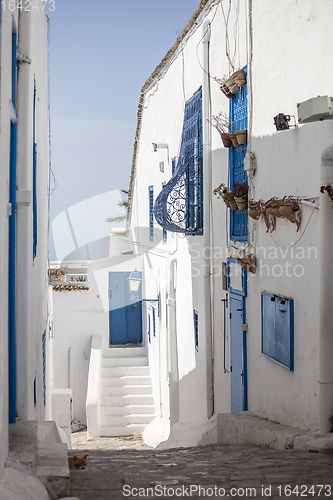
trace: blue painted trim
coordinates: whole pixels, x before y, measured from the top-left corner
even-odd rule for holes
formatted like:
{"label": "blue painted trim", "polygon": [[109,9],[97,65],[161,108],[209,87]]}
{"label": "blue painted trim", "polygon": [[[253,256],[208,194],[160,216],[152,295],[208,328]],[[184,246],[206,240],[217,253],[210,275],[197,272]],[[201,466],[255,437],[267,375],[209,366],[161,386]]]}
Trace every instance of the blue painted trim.
{"label": "blue painted trim", "polygon": [[[16,342],[15,333],[16,329],[15,316],[15,310],[16,306],[15,297],[16,240],[16,171],[17,149],[17,123],[11,123],[10,130],[10,149],[9,172],[9,203],[11,204],[12,210],[9,220],[9,228],[8,243],[9,247],[8,260],[8,387],[9,393],[8,398],[9,410],[9,423],[16,423]],[[17,30],[14,18],[12,16],[12,102],[15,113],[16,111],[16,91],[17,85],[16,76]]]}
{"label": "blue painted trim", "polygon": [[153,321],[153,335],[155,338],[156,334],[156,328],[155,313],[155,309],[154,307],[152,311]]}
{"label": "blue painted trim", "polygon": [[46,405],[46,329],[45,329],[42,336],[42,352],[43,372],[43,394],[44,408]]}
{"label": "blue painted trim", "polygon": [[37,154],[36,131],[36,81],[34,78],[34,90],[33,113],[33,263],[37,254]]}
{"label": "blue painted trim", "polygon": [[148,339],[150,344],[151,342],[151,334],[150,327],[151,329],[150,319],[150,315],[148,312]]}
{"label": "blue painted trim", "polygon": [[221,300],[224,304],[224,325],[223,336],[224,354],[224,372],[225,374],[227,370],[226,369],[226,305],[227,299],[221,299]]}
{"label": "blue painted trim", "polygon": [[[167,243],[167,231],[163,226],[163,236],[162,243],[165,244]],[[166,184],[164,181],[162,184],[162,190],[165,186]],[[174,160],[175,159],[171,160],[174,161]]]}
{"label": "blue painted trim", "polygon": [[198,350],[198,313],[194,308],[193,312],[194,320],[194,330],[195,348],[197,352]]}
{"label": "blue painted trim", "polygon": [[245,297],[247,296],[247,271],[243,269],[241,269],[242,286],[243,290],[239,290],[231,288],[230,283],[230,263],[236,263],[240,265],[239,261],[237,259],[231,258],[227,258],[227,264],[226,268],[227,276],[227,282],[228,292],[234,293],[238,295],[241,295]]}
{"label": "blue painted trim", "polygon": [[[244,386],[244,398],[243,405],[244,411],[247,411],[248,407],[248,396],[247,375],[247,342],[246,331],[243,331],[243,364],[244,374],[243,378]],[[243,315],[243,324],[247,323],[246,322],[246,305],[245,296],[242,297]]]}

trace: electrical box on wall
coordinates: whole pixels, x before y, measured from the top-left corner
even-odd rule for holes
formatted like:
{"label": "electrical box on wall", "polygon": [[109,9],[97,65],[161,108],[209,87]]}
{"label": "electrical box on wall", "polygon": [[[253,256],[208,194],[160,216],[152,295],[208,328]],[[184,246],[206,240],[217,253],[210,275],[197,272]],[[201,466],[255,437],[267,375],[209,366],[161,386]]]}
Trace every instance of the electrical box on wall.
{"label": "electrical box on wall", "polygon": [[319,97],[312,98],[301,103],[297,103],[298,119],[299,123],[307,123],[329,119],[333,119],[333,98],[328,96],[317,96]]}

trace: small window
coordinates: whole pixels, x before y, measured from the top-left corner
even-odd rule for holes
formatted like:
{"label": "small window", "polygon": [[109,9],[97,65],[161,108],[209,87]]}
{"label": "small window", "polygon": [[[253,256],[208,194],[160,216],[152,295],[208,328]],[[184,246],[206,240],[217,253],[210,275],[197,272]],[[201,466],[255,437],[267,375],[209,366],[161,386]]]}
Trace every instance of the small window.
{"label": "small window", "polygon": [[193,310],[194,318],[194,330],[195,348],[197,352],[198,350],[198,312],[195,310]]}
{"label": "small window", "polygon": [[153,241],[154,239],[154,218],[153,207],[154,203],[153,186],[149,186],[149,224],[150,232],[149,230],[150,237],[150,241]]}
{"label": "small window", "polygon": [[291,299],[273,294],[262,292],[261,296],[262,322],[262,354],[272,360],[291,371],[294,369],[294,328],[293,299]]}

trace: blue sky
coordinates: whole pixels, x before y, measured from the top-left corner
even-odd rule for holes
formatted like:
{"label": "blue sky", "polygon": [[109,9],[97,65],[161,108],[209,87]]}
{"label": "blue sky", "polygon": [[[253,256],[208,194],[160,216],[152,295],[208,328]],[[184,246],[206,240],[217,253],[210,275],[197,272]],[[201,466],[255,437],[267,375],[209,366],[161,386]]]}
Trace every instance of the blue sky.
{"label": "blue sky", "polygon": [[[90,197],[117,189],[128,189],[136,121],[137,108],[141,87],[172,45],[198,5],[200,0],[100,0],[96,2],[85,0],[55,0],[55,10],[49,13],[51,31],[50,66],[51,90],[52,166],[58,185],[51,198],[51,220],[65,209]],[[54,247],[51,233],[50,258],[55,259]],[[115,215],[116,207],[110,207],[110,216]],[[105,229],[106,235],[110,227],[106,222]]]}

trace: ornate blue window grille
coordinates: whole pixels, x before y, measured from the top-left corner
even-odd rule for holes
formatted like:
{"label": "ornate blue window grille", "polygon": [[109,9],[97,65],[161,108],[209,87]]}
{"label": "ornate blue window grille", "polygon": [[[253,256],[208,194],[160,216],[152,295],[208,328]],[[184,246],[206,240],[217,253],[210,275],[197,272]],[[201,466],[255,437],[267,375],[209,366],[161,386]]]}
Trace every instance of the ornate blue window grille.
{"label": "ornate blue window grille", "polygon": [[154,206],[154,202],[153,197],[154,197],[153,192],[153,186],[149,186],[149,222],[150,232],[149,230],[150,237],[150,241],[153,241],[154,239],[154,209],[153,211]]}
{"label": "ornate blue window grille", "polygon": [[[248,124],[247,113],[247,84],[243,87],[241,87],[239,92],[233,98],[229,100],[229,117],[232,122],[234,122],[238,129],[247,129]],[[232,146],[229,150],[230,188],[234,185],[235,182],[248,182],[247,174],[244,168],[244,160],[246,153],[247,145],[243,145],[236,147]],[[248,237],[248,209],[244,210],[230,210],[230,239],[234,241],[247,241]],[[247,76],[247,69],[246,67],[242,68]],[[233,125],[232,132],[234,132],[235,128]]]}
{"label": "ornate blue window grille", "polygon": [[46,330],[45,330],[42,336],[42,352],[43,372],[43,397],[44,407],[46,404]]}
{"label": "ornate blue window grille", "polygon": [[172,177],[162,190],[155,201],[154,214],[156,221],[166,230],[192,235],[199,235],[203,234],[203,222],[202,163],[202,87],[185,103],[184,119],[180,152],[176,166]]}
{"label": "ornate blue window grille", "polygon": [[194,324],[194,332],[195,348],[197,352],[198,350],[198,312],[195,310],[193,310]]}

